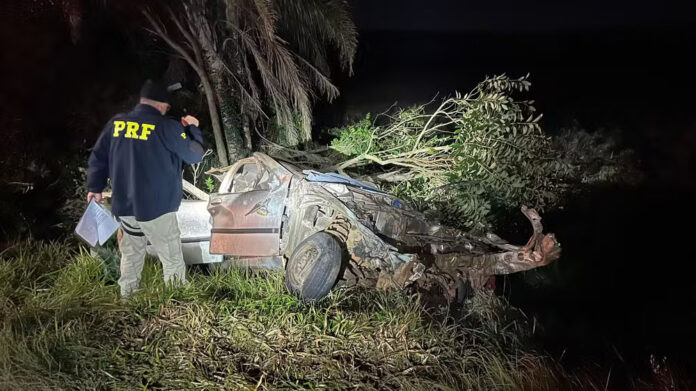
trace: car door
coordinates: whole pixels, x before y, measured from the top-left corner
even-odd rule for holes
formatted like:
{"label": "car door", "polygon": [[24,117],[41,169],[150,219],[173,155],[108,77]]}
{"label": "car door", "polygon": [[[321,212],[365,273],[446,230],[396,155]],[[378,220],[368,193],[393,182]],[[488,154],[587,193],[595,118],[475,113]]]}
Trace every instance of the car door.
{"label": "car door", "polygon": [[236,256],[275,256],[280,254],[280,233],[290,176],[280,178],[257,161],[251,160],[239,165],[233,174],[231,183],[228,189],[221,189],[220,193],[211,195],[208,208],[213,220],[211,232],[210,252],[214,254],[222,254]]}

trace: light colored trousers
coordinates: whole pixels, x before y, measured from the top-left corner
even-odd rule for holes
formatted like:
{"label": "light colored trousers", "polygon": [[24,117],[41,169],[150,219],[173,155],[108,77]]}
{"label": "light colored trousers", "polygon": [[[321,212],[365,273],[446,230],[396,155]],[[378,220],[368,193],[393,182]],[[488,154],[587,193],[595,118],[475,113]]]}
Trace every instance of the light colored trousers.
{"label": "light colored trousers", "polygon": [[119,245],[121,253],[120,273],[119,284],[122,297],[128,297],[139,288],[146,250],[147,242],[150,242],[162,265],[164,282],[179,282],[186,283],[185,274],[185,265],[183,257],[179,226],[175,212],[170,212],[150,221],[142,222],[137,221],[131,216],[120,217],[123,235]]}

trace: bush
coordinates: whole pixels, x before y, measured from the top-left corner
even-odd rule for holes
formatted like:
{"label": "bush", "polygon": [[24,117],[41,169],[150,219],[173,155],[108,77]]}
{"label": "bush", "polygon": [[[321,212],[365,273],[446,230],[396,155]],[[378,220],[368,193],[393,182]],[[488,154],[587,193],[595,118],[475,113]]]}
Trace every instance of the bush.
{"label": "bush", "polygon": [[533,102],[519,99],[518,95],[528,90],[531,84],[526,77],[513,79],[503,75],[485,79],[467,94],[456,94],[432,110],[428,104],[379,115],[373,122],[369,116],[358,123],[334,130],[336,136],[330,147],[346,156],[329,168],[365,176],[367,180],[378,183],[386,190],[415,201],[419,208],[437,210],[446,224],[463,228],[488,227],[496,210],[517,209],[522,204],[542,209],[555,203],[560,187],[557,176],[558,167],[554,163],[557,158],[549,137],[542,132]]}
{"label": "bush", "polygon": [[[526,77],[513,79],[503,75],[485,79],[467,94],[457,94],[435,106],[433,102],[404,109],[393,109],[374,118],[370,115],[355,123],[331,131],[335,137],[322,157],[330,164],[318,165],[320,170],[337,171],[379,185],[382,189],[413,202],[418,210],[431,213],[447,225],[465,229],[487,229],[503,220],[509,211],[516,210],[523,204],[542,210],[560,206],[568,194],[589,185],[613,183],[636,184],[642,179],[634,153],[621,145],[616,134],[604,131],[588,132],[575,124],[552,137],[543,132],[532,101],[519,98],[532,86]],[[314,165],[320,160],[308,153],[298,153],[299,160]]]}
{"label": "bush", "polygon": [[601,129],[593,132],[587,131],[576,122],[562,129],[560,133],[553,138],[553,145],[558,154],[558,158],[562,165],[561,173],[565,183],[580,188],[584,185],[618,184],[633,185],[639,184],[643,178],[635,152],[631,149],[624,146],[617,131],[609,131]]}

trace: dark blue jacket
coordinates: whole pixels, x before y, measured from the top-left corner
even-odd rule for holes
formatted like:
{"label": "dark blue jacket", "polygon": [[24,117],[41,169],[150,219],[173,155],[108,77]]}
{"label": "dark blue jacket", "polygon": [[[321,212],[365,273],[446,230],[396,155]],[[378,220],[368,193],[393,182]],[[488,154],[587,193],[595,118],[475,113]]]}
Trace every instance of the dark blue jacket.
{"label": "dark blue jacket", "polygon": [[177,121],[167,118],[154,108],[148,105],[138,104],[132,112],[117,115],[107,123],[94,148],[89,159],[87,174],[87,187],[89,192],[102,192],[106,185],[107,178],[111,178],[112,188],[112,213],[116,216],[134,216],[137,221],[149,221],[167,213],[177,211],[183,197],[182,184],[182,172],[184,163],[191,164],[199,162],[204,152],[202,135],[197,127],[190,125],[185,128]]}

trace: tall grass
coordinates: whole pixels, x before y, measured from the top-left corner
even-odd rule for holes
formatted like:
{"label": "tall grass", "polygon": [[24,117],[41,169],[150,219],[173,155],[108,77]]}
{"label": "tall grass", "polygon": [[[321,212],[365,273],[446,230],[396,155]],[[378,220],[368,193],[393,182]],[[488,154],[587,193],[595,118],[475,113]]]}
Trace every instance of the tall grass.
{"label": "tall grass", "polygon": [[427,309],[417,295],[340,290],[321,301],[308,305],[286,291],[281,274],[252,275],[242,270],[227,270],[208,276],[192,274],[190,285],[169,287],[162,282],[161,269],[154,263],[146,263],[141,290],[125,303],[119,301],[116,285],[106,277],[101,262],[83,251],[58,243],[24,242],[6,251],[0,258],[0,389],[24,390],[57,389],[315,389],[432,390],[602,389],[597,381],[566,375],[549,359],[523,351],[519,340],[525,329],[519,320],[513,321],[504,305],[493,296],[477,296],[462,313],[449,313],[447,308]]}

